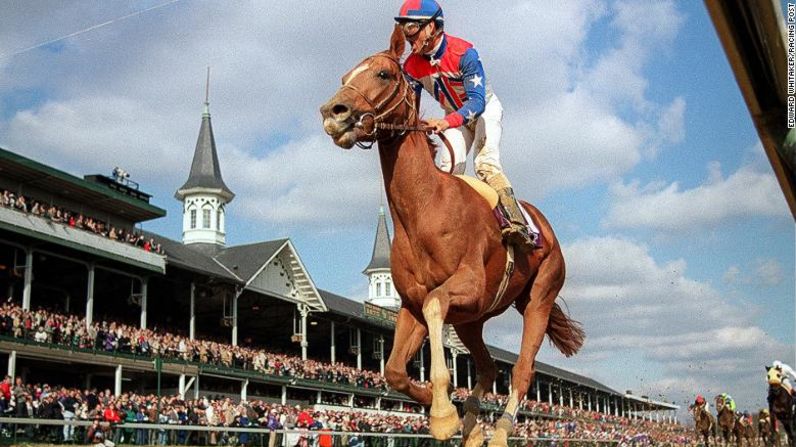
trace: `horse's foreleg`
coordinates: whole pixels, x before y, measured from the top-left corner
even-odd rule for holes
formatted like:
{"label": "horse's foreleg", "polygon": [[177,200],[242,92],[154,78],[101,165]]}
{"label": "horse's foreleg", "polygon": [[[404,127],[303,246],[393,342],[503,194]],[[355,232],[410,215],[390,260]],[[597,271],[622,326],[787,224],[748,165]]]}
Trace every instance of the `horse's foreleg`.
{"label": "horse's foreleg", "polygon": [[465,402],[462,434],[464,447],[480,447],[483,443],[484,436],[480,427],[477,423],[477,419],[480,413],[480,400],[485,392],[490,389],[497,375],[497,368],[483,340],[483,322],[476,322],[454,326],[457,334],[464,345],[469,351],[474,360],[477,377],[477,382],[470,395]]}
{"label": "horse's foreleg", "polygon": [[543,341],[548,325],[550,313],[558,293],[563,285],[564,277],[564,270],[563,259],[559,256],[546,259],[540,266],[530,292],[530,300],[523,312],[523,333],[520,351],[517,362],[512,371],[512,388],[510,396],[503,414],[497,422],[494,434],[489,444],[490,447],[507,447],[508,437],[512,432],[519,405],[526,395],[534,375],[534,362]]}
{"label": "horse's foreleg", "polygon": [[398,313],[395,329],[393,346],[388,360],[385,366],[385,378],[391,388],[408,396],[424,406],[430,406],[432,401],[431,390],[425,387],[420,387],[411,381],[407,372],[406,365],[421,347],[426,337],[426,329],[407,309],[401,308]]}
{"label": "horse's foreleg", "polygon": [[432,403],[429,415],[429,432],[437,440],[448,440],[458,431],[460,423],[455,406],[451,403],[449,395],[450,375],[445,362],[442,334],[444,320],[448,307],[448,297],[440,298],[441,293],[432,292],[423,307],[423,314],[428,328],[431,353],[431,365],[430,380],[432,384]]}

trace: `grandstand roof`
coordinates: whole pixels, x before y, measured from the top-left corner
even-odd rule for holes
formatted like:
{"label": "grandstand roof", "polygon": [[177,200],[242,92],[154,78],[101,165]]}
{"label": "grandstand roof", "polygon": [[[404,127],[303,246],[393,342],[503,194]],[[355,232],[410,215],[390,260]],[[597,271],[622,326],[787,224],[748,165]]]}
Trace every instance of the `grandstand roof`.
{"label": "grandstand roof", "polygon": [[[162,245],[165,250],[167,264],[173,264],[184,269],[224,279],[260,293],[265,293],[281,298],[306,304],[312,309],[326,311],[326,305],[322,296],[318,291],[300,260],[289,239],[281,239],[223,248],[213,253],[205,252],[202,248],[184,244],[153,233],[146,233]],[[268,268],[268,264],[279,255],[283,255],[287,264],[284,268],[288,270],[297,290],[296,296],[290,296],[278,290],[263,289],[262,283],[252,284]]]}
{"label": "grandstand roof", "polygon": [[387,227],[384,207],[382,206],[379,212],[379,217],[372,255],[370,262],[363,272],[364,274],[368,274],[370,271],[382,269],[390,269],[390,254],[391,250],[389,234]]}
{"label": "grandstand roof", "polygon": [[235,195],[223,181],[211,124],[209,109],[209,104],[205,102],[205,110],[203,114],[202,121],[189,176],[185,184],[176,191],[175,196],[178,200],[183,200],[185,195],[195,191],[209,190],[222,196],[228,202],[232,200]]}
{"label": "grandstand roof", "polygon": [[93,208],[135,223],[166,216],[165,210],[110,188],[104,185],[88,181],[4,149],[0,147],[0,171],[3,177],[23,185],[32,185],[53,195],[68,198],[77,202],[90,204]]}
{"label": "grandstand roof", "polygon": [[[607,393],[620,396],[624,393],[620,393],[590,378],[559,368],[542,362],[536,361],[535,366],[536,371],[540,373],[565,380],[586,387]],[[487,346],[493,358],[513,364],[517,363],[518,355],[502,349],[492,346]]]}

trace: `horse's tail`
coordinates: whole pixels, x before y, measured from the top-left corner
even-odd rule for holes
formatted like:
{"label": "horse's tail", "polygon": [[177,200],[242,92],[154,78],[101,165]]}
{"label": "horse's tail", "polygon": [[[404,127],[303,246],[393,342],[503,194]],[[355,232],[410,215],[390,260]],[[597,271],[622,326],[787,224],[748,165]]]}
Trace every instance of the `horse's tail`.
{"label": "horse's tail", "polygon": [[582,347],[585,337],[585,333],[580,322],[571,319],[561,308],[558,303],[554,303],[550,314],[546,332],[552,344],[567,357],[574,355]]}

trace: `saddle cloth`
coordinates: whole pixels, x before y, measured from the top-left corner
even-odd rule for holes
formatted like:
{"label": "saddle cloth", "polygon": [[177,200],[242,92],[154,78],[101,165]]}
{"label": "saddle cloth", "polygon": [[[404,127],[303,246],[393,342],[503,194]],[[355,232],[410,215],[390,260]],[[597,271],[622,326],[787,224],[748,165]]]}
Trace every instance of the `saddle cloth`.
{"label": "saddle cloth", "polygon": [[[471,176],[465,175],[458,175],[454,175],[459,178],[469,185],[484,198],[493,210],[498,206],[499,200],[497,192],[484,182]],[[540,232],[535,222],[527,212],[525,208],[521,206],[520,208],[532,233],[535,234],[539,234]]]}

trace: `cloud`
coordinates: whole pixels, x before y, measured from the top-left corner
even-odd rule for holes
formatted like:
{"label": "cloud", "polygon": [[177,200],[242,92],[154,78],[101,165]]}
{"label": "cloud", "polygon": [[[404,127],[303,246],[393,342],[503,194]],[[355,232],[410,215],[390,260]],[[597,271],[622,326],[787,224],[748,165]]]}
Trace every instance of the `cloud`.
{"label": "cloud", "polygon": [[[666,262],[655,260],[647,246],[624,238],[610,237],[593,237],[575,241],[562,247],[567,263],[567,277],[561,296],[568,306],[571,317],[582,322],[588,336],[582,352],[564,362],[551,348],[542,351],[541,359],[587,375],[617,389],[640,386],[636,393],[664,393],[668,399],[686,403],[696,392],[729,391],[745,409],[765,403],[765,383],[761,376],[762,366],[777,356],[793,351],[793,346],[781,343],[765,332],[757,322],[762,310],[736,300],[730,301],[709,283],[697,281],[688,276],[686,262],[680,259]],[[508,312],[487,325],[487,340],[507,349],[518,349],[521,320],[515,312]]]}
{"label": "cloud", "polygon": [[720,165],[716,162],[710,164],[708,177],[702,184],[690,189],[682,189],[677,181],[667,184],[652,183],[642,187],[638,181],[616,183],[611,187],[612,205],[603,223],[609,228],[647,228],[667,232],[677,232],[699,228],[712,228],[733,220],[748,217],[787,217],[787,207],[776,179],[770,172],[762,172],[750,165],[743,166],[726,178],[721,173]]}

